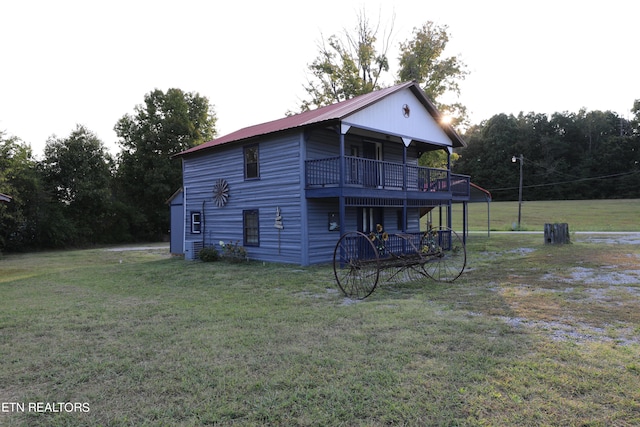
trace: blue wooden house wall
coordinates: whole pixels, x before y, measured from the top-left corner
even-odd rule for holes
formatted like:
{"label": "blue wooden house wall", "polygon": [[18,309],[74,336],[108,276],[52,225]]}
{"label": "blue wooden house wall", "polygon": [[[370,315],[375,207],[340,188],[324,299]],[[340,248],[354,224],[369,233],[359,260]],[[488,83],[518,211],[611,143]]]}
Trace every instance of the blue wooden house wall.
{"label": "blue wooden house wall", "polygon": [[[300,263],[301,243],[301,200],[304,196],[300,179],[300,166],[301,131],[264,139],[259,142],[259,179],[244,179],[244,147],[253,143],[222,146],[203,155],[186,158],[183,162],[183,177],[186,209],[185,222],[185,256],[191,259],[196,256],[192,247],[213,246],[220,250],[219,241],[243,244],[243,210],[259,210],[259,246],[246,246],[249,258],[258,260]],[[229,202],[221,208],[215,205],[213,197],[213,186],[217,179],[225,179],[229,186]],[[202,212],[201,233],[192,233],[191,212]],[[275,227],[276,212],[279,208],[284,228],[280,230]]]}

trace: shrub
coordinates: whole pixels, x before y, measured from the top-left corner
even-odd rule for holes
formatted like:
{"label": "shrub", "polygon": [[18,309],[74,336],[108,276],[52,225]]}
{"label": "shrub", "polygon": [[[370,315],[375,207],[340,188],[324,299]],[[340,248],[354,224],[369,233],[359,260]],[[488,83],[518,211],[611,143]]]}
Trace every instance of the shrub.
{"label": "shrub", "polygon": [[222,251],[221,257],[232,262],[242,262],[247,260],[247,251],[243,246],[239,245],[239,241],[226,243],[219,241]]}
{"label": "shrub", "polygon": [[204,262],[213,262],[218,260],[219,258],[219,254],[217,250],[213,247],[206,247],[201,249],[198,255],[199,259]]}

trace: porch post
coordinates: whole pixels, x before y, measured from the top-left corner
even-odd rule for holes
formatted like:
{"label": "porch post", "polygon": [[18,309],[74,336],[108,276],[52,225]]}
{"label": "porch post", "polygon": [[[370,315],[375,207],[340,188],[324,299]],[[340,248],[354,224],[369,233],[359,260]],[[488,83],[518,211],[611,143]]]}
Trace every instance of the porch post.
{"label": "porch post", "polygon": [[408,178],[407,167],[407,148],[406,144],[403,144],[403,152],[402,156],[403,168],[403,185],[402,187],[403,191],[406,191],[408,187],[408,183],[407,182]]}
{"label": "porch post", "polygon": [[408,214],[407,203],[407,197],[406,192],[408,188],[408,184],[407,182],[408,178],[407,167],[407,143],[403,140],[403,156],[402,160],[403,162],[403,186],[402,188],[405,193],[405,196],[403,200],[402,223],[401,231],[404,233],[406,231],[408,219],[407,218]]}
{"label": "porch post", "polygon": [[467,221],[468,213],[467,209],[468,205],[467,206],[468,201],[464,201],[463,204],[463,242],[466,246],[467,240],[468,223]]}
{"label": "porch post", "polygon": [[[453,192],[451,186],[451,158],[452,148],[447,146],[447,156],[448,186],[448,190],[451,196]],[[451,198],[448,205],[447,212],[447,227],[452,229],[452,198]]]}
{"label": "porch post", "polygon": [[345,138],[344,134],[341,129],[339,140],[340,149],[339,168],[339,186],[340,190],[339,201],[339,215],[340,235],[344,234],[346,231],[346,209],[344,193],[344,188],[346,171],[345,150]]}

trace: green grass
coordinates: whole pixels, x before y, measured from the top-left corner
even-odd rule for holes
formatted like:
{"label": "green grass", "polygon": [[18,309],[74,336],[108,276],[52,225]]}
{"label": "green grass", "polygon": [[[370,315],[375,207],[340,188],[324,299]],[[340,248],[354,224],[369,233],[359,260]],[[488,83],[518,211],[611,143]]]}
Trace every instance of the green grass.
{"label": "green grass", "polygon": [[[631,200],[579,200],[557,201],[525,201],[522,206],[521,221],[521,230],[543,231],[545,223],[568,223],[570,231],[640,231],[640,198]],[[477,231],[486,231],[488,215],[490,216],[490,230],[505,231],[512,230],[518,219],[518,201],[515,202],[494,202],[490,203],[488,214],[486,203],[472,203],[468,205],[469,213],[469,229]],[[461,228],[462,204],[455,204],[453,217],[457,227]]]}
{"label": "green grass", "polygon": [[[88,402],[90,413],[0,413],[0,426],[78,426],[323,425],[340,426],[423,425],[463,426],[502,425],[623,426],[640,424],[640,312],[639,245],[598,243],[578,240],[567,246],[545,246],[538,235],[496,235],[489,238],[474,236],[470,239],[467,271],[453,284],[430,283],[383,284],[367,299],[356,303],[337,293],[330,266],[304,267],[258,263],[238,264],[189,262],[168,257],[165,249],[121,251],[99,249],[4,256],[0,263],[0,402]],[[635,280],[611,282],[611,274],[625,272]]]}

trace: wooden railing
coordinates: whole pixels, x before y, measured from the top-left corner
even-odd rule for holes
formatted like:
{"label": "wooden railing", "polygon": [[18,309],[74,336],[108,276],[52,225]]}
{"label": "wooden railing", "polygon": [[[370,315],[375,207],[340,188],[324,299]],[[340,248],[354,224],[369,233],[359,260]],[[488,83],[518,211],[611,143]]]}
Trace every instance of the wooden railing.
{"label": "wooden railing", "polygon": [[[379,161],[357,157],[345,156],[345,167],[344,186],[430,192],[450,192],[454,195],[459,196],[469,195],[469,176],[450,174],[449,170],[423,167],[383,161]],[[340,186],[340,156],[306,161],[306,188]]]}

